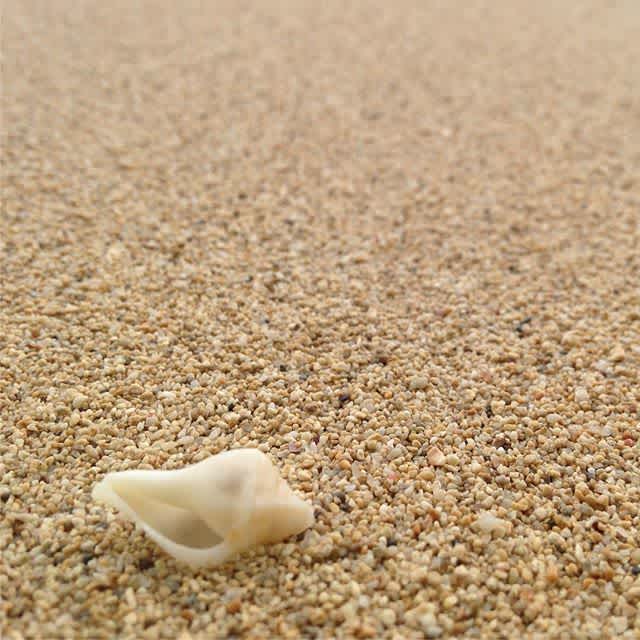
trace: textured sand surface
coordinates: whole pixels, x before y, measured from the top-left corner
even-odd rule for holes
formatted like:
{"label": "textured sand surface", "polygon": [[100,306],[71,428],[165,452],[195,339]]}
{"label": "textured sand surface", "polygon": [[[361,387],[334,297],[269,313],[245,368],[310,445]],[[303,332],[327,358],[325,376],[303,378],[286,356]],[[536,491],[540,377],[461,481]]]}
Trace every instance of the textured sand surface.
{"label": "textured sand surface", "polygon": [[[22,1],[5,3],[2,21],[2,207],[0,219],[0,635],[4,638],[638,638],[640,628],[640,6],[637,1],[309,2]],[[261,447],[298,494],[314,502],[315,528],[295,539],[250,553],[219,569],[197,572],[178,565],[110,509],[91,501],[91,488],[106,472],[135,468],[176,468],[238,445]]]}

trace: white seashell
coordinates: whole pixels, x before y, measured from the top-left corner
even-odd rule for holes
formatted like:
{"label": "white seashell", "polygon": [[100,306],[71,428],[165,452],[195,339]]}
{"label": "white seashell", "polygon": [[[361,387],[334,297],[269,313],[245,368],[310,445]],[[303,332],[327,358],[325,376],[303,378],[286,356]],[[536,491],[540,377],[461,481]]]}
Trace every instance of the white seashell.
{"label": "white seashell", "polygon": [[312,506],[296,496],[266,455],[256,449],[237,449],[218,454],[181,470],[134,470],[108,474],[93,490],[93,498],[117,508],[124,516],[138,525],[161,547],[173,557],[194,567],[215,566],[256,545],[274,543],[301,532],[313,524],[314,519]]}

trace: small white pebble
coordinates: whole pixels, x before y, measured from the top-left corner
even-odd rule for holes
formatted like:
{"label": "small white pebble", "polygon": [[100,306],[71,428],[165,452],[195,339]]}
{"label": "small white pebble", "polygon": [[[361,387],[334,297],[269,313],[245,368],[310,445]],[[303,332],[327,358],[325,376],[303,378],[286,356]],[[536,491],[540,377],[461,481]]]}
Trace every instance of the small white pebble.
{"label": "small white pebble", "polygon": [[427,453],[427,459],[429,463],[433,466],[442,466],[445,462],[445,457],[442,451],[436,446],[432,446]]}
{"label": "small white pebble", "polygon": [[409,385],[410,389],[413,391],[419,390],[423,390],[427,388],[429,384],[428,378],[421,376],[416,376],[411,379]]}
{"label": "small white pebble", "polygon": [[472,473],[477,474],[482,470],[482,466],[478,461],[474,460],[470,465],[469,468]]}
{"label": "small white pebble", "polygon": [[568,347],[573,347],[577,346],[580,342],[580,338],[576,332],[569,331],[564,334],[561,339],[561,345]]}
{"label": "small white pebble", "polygon": [[72,405],[74,409],[84,409],[88,408],[89,398],[82,394],[78,394],[74,396],[72,401]]}
{"label": "small white pebble", "polygon": [[483,512],[474,523],[474,527],[481,532],[486,533],[494,534],[499,537],[504,536],[510,529],[510,523],[497,517],[489,512]]}
{"label": "small white pebble", "polygon": [[396,616],[395,612],[391,609],[385,609],[380,612],[380,618],[383,624],[387,627],[393,627],[396,622]]}
{"label": "small white pebble", "polygon": [[581,404],[587,403],[589,400],[589,394],[585,387],[578,387],[575,389],[574,398],[576,403]]}
{"label": "small white pebble", "polygon": [[394,460],[404,455],[405,453],[405,448],[399,445],[395,447],[389,452],[389,458],[390,460]]}
{"label": "small white pebble", "polygon": [[428,613],[420,616],[419,621],[421,627],[424,633],[427,638],[438,638],[442,635],[443,631],[441,627],[436,623],[435,615]]}
{"label": "small white pebble", "polygon": [[547,508],[543,507],[539,507],[534,510],[532,515],[535,519],[539,521],[543,521],[547,519],[549,516],[550,512]]}
{"label": "small white pebble", "polygon": [[458,456],[457,455],[452,453],[452,454],[447,455],[445,459],[446,464],[453,466],[457,466],[460,464],[460,460]]}

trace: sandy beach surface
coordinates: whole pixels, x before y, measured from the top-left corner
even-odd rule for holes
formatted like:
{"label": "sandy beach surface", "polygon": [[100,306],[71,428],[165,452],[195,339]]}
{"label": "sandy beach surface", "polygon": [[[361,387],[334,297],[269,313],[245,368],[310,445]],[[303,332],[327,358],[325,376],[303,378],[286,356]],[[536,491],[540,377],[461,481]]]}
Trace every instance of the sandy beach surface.
{"label": "sandy beach surface", "polygon": [[[214,2],[25,0],[5,3],[2,19],[2,204],[0,219],[0,635],[7,640],[73,638],[191,639],[476,638],[636,639],[640,634],[640,7],[636,0],[419,2],[271,0]],[[296,492],[314,504],[316,523],[304,535],[249,552],[219,568],[196,571],[179,564],[108,507],[91,500],[91,488],[111,470],[176,469],[234,447],[260,447]]]}

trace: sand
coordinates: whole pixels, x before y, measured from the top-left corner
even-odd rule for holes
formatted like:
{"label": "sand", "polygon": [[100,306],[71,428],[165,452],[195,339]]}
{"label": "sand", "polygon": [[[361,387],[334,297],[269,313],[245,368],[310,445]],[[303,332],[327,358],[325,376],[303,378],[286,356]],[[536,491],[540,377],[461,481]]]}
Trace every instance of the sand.
{"label": "sand", "polygon": [[[2,210],[0,216],[0,634],[4,638],[637,638],[640,631],[640,12],[637,1],[311,2],[83,2],[6,2],[2,22]],[[176,563],[109,508],[91,501],[91,489],[107,472],[136,468],[173,469],[240,445],[258,447],[267,453],[296,492],[314,504],[316,525],[298,538],[255,550],[220,568],[195,572]]]}

